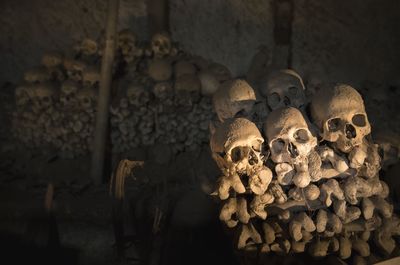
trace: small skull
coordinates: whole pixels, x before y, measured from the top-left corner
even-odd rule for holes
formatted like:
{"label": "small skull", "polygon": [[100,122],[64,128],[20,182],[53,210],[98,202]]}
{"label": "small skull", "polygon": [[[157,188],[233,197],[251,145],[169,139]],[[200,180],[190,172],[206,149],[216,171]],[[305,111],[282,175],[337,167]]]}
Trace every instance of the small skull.
{"label": "small skull", "polygon": [[237,117],[239,116],[244,117],[250,117],[252,109],[256,101],[255,93],[253,89],[245,80],[239,79],[225,81],[213,96],[213,103],[214,109],[217,114],[219,120],[222,122],[226,119]]}
{"label": "small skull", "polygon": [[348,153],[355,147],[361,145],[365,136],[371,133],[371,128],[365,109],[363,100],[360,94],[351,86],[344,84],[336,84],[333,88],[321,90],[313,97],[311,104],[311,115],[314,122],[320,130],[323,139],[334,143],[334,146],[343,152]]}
{"label": "small skull", "polygon": [[185,74],[176,79],[174,88],[175,90],[175,101],[176,105],[185,107],[185,109],[190,109],[192,106],[194,102],[198,101],[200,97],[201,83],[197,76],[194,74]]}
{"label": "small skull", "polygon": [[66,70],[68,77],[72,80],[77,82],[81,82],[83,77],[83,72],[87,67],[86,63],[80,60],[78,60],[66,58],[63,63],[64,66]]}
{"label": "small skull", "polygon": [[51,75],[48,70],[44,67],[36,67],[25,72],[24,75],[24,80],[29,83],[40,83],[49,81],[51,79]]}
{"label": "small skull", "polygon": [[232,75],[229,69],[225,66],[221,64],[217,63],[213,63],[208,66],[208,70],[213,74],[220,83],[231,79],[232,77]]}
{"label": "small skull", "polygon": [[80,44],[76,47],[75,46],[75,50],[83,55],[87,56],[91,56],[97,54],[99,49],[99,45],[98,44],[95,40],[88,38],[84,38]]}
{"label": "small skull", "polygon": [[210,142],[210,146],[213,154],[213,157],[222,170],[232,170],[241,175],[246,174],[249,176],[255,173],[253,172],[263,165],[263,159],[261,151],[264,140],[255,124],[244,118],[236,118],[234,119],[228,119],[217,128],[212,134]]}
{"label": "small skull", "polygon": [[51,68],[56,67],[61,65],[63,61],[63,55],[59,53],[55,52],[47,52],[49,53],[45,53],[42,58],[42,65],[43,65],[48,68]]}
{"label": "small skull", "polygon": [[129,104],[136,107],[144,106],[148,103],[150,99],[149,96],[149,92],[143,87],[145,86],[135,84],[131,84],[127,89],[126,94],[128,98]]}
{"label": "small skull", "polygon": [[127,29],[120,31],[118,37],[118,47],[120,50],[125,61],[129,63],[130,62],[134,61],[135,58],[141,56],[143,52],[138,46],[137,48],[137,40],[135,34],[131,30]]}
{"label": "small skull", "polygon": [[161,101],[168,99],[171,99],[173,96],[173,86],[171,82],[158,82],[160,83],[156,83],[153,88],[153,92],[156,98],[160,100]]}
{"label": "small skull", "polygon": [[308,154],[312,151],[317,144],[317,139],[312,134],[302,114],[298,109],[291,107],[286,107],[284,108],[280,108],[271,112],[268,116],[264,125],[264,131],[266,135],[271,152],[271,158],[276,163],[282,163],[297,164],[307,159]]}
{"label": "small skull", "polygon": [[168,56],[171,52],[172,48],[172,44],[171,39],[168,33],[164,32],[160,32],[162,33],[157,33],[152,37],[151,44],[152,52],[153,50],[154,57],[158,58],[162,58]]}
{"label": "small skull", "polygon": [[42,110],[42,109],[46,109],[52,106],[55,96],[55,90],[56,92],[54,85],[50,83],[43,83],[39,84],[35,84],[33,87],[33,103],[36,108]]}
{"label": "small skull", "polygon": [[83,85],[86,87],[97,87],[100,81],[100,69],[97,68],[99,67],[92,66],[88,66],[90,67],[85,68],[82,73],[82,77]]}
{"label": "small skull", "polygon": [[35,85],[27,84],[22,84],[18,86],[17,86],[15,90],[15,99],[16,105],[17,107],[21,107],[25,106],[30,102],[33,97],[33,86]]}
{"label": "small skull", "polygon": [[267,78],[266,82],[261,87],[260,92],[263,96],[267,98],[268,106],[273,110],[282,107],[289,106],[299,108],[305,104],[305,92],[304,94],[305,87],[302,78],[294,71],[290,69],[286,69],[278,71],[272,72]]}
{"label": "small skull", "polygon": [[67,80],[63,82],[61,86],[60,101],[63,107],[71,107],[75,105],[77,99],[76,96],[78,91],[81,90],[81,85],[78,83],[72,80]]}
{"label": "small skull", "polygon": [[96,106],[97,98],[97,91],[95,88],[89,87],[88,87],[80,89],[77,93],[77,96],[78,102],[80,109],[84,110],[88,112],[94,112]]}

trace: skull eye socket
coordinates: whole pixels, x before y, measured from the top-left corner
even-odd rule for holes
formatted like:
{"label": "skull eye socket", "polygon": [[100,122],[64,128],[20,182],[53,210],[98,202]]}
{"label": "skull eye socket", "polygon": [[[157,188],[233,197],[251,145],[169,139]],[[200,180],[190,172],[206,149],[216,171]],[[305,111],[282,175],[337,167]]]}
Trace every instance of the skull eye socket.
{"label": "skull eye socket", "polygon": [[50,102],[50,98],[46,96],[46,97],[43,98],[43,102],[47,103]]}
{"label": "skull eye socket", "polygon": [[252,144],[252,148],[254,151],[261,152],[262,144],[260,141],[254,141]]}
{"label": "skull eye socket", "polygon": [[86,105],[87,104],[91,102],[90,101],[88,98],[84,98],[83,101]]}
{"label": "skull eye socket", "polygon": [[334,132],[339,130],[340,123],[340,119],[338,118],[335,118],[331,119],[327,122],[328,128],[329,131]]}
{"label": "skull eye socket", "polygon": [[233,162],[238,162],[243,159],[244,154],[242,148],[240,147],[236,147],[231,150],[231,158]]}
{"label": "skull eye socket", "polygon": [[296,96],[298,93],[299,92],[299,88],[294,86],[290,87],[288,89],[290,95]]}
{"label": "skull eye socket", "polygon": [[296,131],[293,136],[297,142],[304,143],[308,142],[309,140],[309,135],[307,130],[303,129],[300,129]]}
{"label": "skull eye socket", "polygon": [[275,106],[279,104],[281,100],[281,99],[278,93],[274,93],[270,94],[267,98],[268,102],[270,106]]}
{"label": "skull eye socket", "polygon": [[357,126],[359,127],[363,127],[366,126],[366,118],[364,114],[355,114],[352,119],[352,123]]}
{"label": "skull eye socket", "polygon": [[282,152],[285,146],[285,141],[283,139],[279,138],[275,140],[271,143],[271,149],[278,153]]}

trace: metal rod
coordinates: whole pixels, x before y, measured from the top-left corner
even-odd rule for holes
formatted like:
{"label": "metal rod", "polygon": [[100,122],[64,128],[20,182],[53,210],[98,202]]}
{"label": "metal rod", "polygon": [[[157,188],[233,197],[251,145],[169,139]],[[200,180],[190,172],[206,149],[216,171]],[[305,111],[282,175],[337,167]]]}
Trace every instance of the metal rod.
{"label": "metal rod", "polygon": [[91,177],[95,184],[101,184],[103,181],[103,177],[106,147],[108,126],[108,122],[110,98],[110,94],[112,79],[112,73],[115,54],[116,41],[119,0],[108,0],[108,12],[107,16],[105,49],[103,55],[101,65],[101,76],[97,110],[95,131],[93,148],[91,170]]}

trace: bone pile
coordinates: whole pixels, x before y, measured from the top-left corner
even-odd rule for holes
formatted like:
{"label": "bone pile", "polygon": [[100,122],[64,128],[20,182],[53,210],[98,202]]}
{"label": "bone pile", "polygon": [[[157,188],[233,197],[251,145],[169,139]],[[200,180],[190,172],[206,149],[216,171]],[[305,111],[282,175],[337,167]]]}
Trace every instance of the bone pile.
{"label": "bone pile", "polygon": [[41,65],[25,72],[23,82],[17,86],[15,91],[16,107],[13,119],[13,126],[16,138],[25,148],[55,152],[62,156],[71,158],[85,154],[90,148],[94,123],[94,116],[98,85],[100,74],[99,66],[100,57],[98,53],[98,45],[96,41],[89,39],[85,39],[75,47],[73,53],[69,56],[55,52],[50,52],[43,55]]}
{"label": "bone pile", "polygon": [[[306,102],[305,87],[300,76],[291,69],[272,72],[256,93],[245,80],[236,79],[225,82],[213,96],[213,106],[220,121],[210,126],[211,134],[210,144],[213,158],[222,172],[216,192],[222,204],[219,218],[232,231],[237,249],[245,257],[262,260],[272,254],[289,255],[305,252],[316,258],[334,255],[343,260],[351,259],[354,264],[363,264],[375,261],[392,253],[396,245],[394,237],[400,235],[400,219],[393,215],[393,205],[388,201],[389,187],[379,179],[380,161],[378,150],[371,137],[371,126],[360,94],[351,86],[343,84],[332,85],[315,93],[310,102]],[[265,109],[259,106],[265,103]]]}
{"label": "bone pile", "polygon": [[200,57],[188,54],[178,48],[178,47],[165,32],[153,36],[149,45],[139,49],[134,40],[129,51],[143,49],[133,54],[140,54],[132,62],[131,57],[125,58],[124,51],[122,54],[126,63],[123,70],[125,74],[118,84],[118,94],[113,102],[111,109],[111,140],[113,144],[113,152],[117,153],[124,152],[141,145],[165,144],[170,145],[175,153],[187,150],[192,151],[209,142],[209,131],[208,126],[214,115],[212,108],[211,97],[217,89],[221,83],[231,78],[231,72],[222,65],[208,61]]}
{"label": "bone pile", "polygon": [[[209,141],[208,125],[213,116],[211,97],[222,82],[232,78],[229,70],[224,66],[184,52],[171,39],[167,33],[156,33],[149,43],[139,42],[131,30],[121,30],[118,36],[116,60],[114,67],[113,97],[110,109],[111,137],[114,153],[125,152],[135,147],[157,143],[168,144],[177,152],[187,150],[195,150]],[[25,148],[38,150],[56,152],[65,157],[71,158],[83,155],[90,151],[93,134],[95,113],[100,75],[100,65],[104,42],[102,38],[98,41],[86,38],[74,48],[69,55],[53,52],[44,54],[41,65],[25,72],[23,81],[15,89],[16,107],[13,126],[15,137]]]}

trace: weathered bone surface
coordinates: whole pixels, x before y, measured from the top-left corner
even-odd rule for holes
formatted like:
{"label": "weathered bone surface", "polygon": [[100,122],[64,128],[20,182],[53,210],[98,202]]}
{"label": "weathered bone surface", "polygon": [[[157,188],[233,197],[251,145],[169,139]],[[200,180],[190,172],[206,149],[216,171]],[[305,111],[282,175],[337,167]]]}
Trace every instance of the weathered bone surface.
{"label": "weathered bone surface", "polygon": [[273,110],[277,109],[281,107],[286,107],[291,106],[297,108],[299,108],[306,104],[304,89],[305,91],[305,87],[302,78],[294,71],[290,69],[286,69],[273,72],[267,77],[267,81],[262,87],[260,91],[263,96],[267,98],[268,103],[269,107]]}
{"label": "weathered bone surface", "polygon": [[319,91],[313,98],[311,104],[311,115],[313,120],[320,130],[323,139],[333,143],[333,146],[343,152],[348,153],[355,147],[361,145],[363,140],[366,135],[370,134],[371,128],[365,109],[363,101],[360,94],[351,86],[343,84],[338,84],[331,88]]}
{"label": "weathered bone surface", "polygon": [[239,79],[235,79],[233,80],[225,81],[218,89],[213,96],[213,103],[214,109],[217,114],[219,120],[222,122],[227,119],[234,118],[238,116],[245,117],[249,118],[251,114],[252,109],[256,101],[255,93],[252,87],[245,80]]}
{"label": "weathered bone surface", "polygon": [[317,141],[310,131],[302,113],[298,110],[291,107],[282,108],[272,111],[268,116],[264,126],[264,130],[271,152],[271,158],[276,163],[288,163],[293,165],[304,162],[311,151],[316,145]]}

